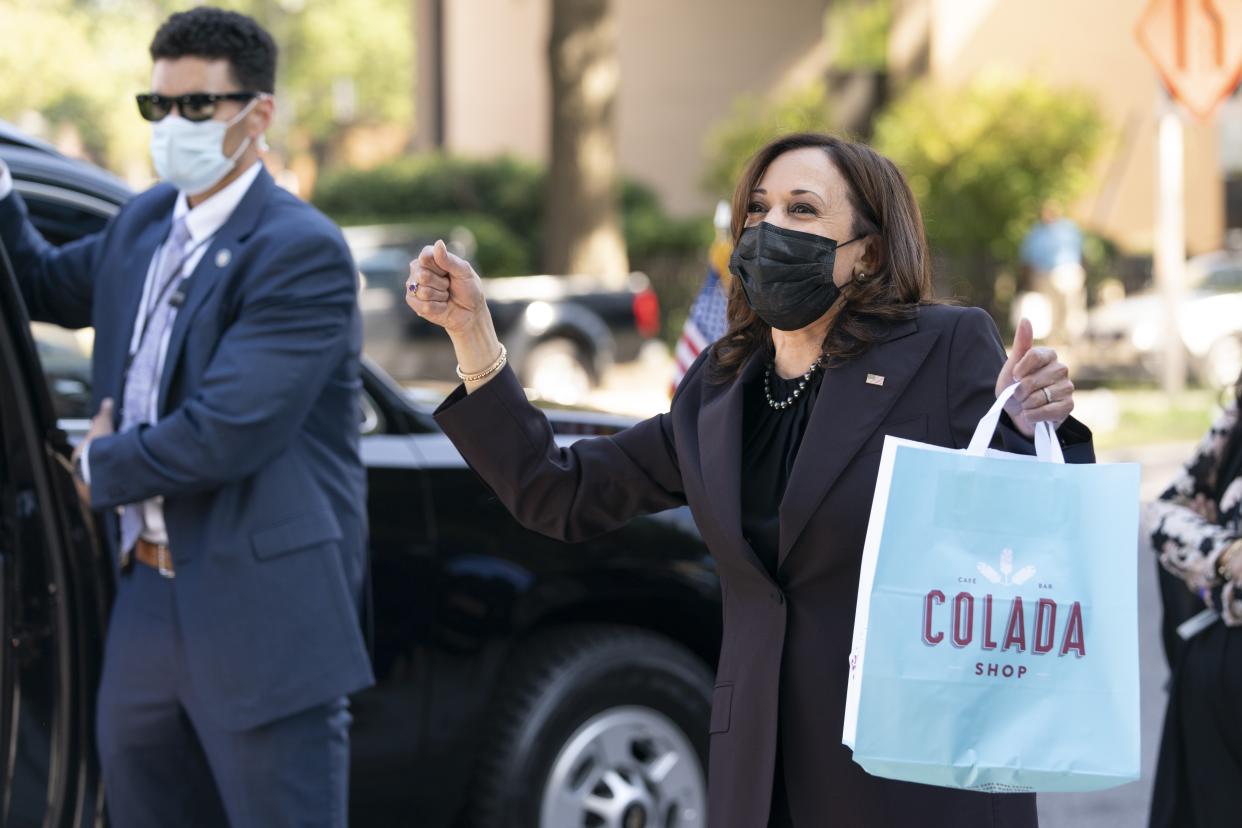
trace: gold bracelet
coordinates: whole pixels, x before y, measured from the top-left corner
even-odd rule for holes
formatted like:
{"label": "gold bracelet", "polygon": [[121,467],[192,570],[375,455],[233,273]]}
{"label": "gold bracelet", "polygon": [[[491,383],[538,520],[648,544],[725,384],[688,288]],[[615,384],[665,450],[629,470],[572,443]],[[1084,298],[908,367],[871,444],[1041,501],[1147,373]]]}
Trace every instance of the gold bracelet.
{"label": "gold bracelet", "polygon": [[507,362],[507,350],[502,342],[500,348],[500,353],[496,360],[487,368],[482,371],[471,374],[467,374],[462,371],[460,364],[456,365],[456,371],[458,378],[464,382],[475,382],[487,378],[501,370]]}

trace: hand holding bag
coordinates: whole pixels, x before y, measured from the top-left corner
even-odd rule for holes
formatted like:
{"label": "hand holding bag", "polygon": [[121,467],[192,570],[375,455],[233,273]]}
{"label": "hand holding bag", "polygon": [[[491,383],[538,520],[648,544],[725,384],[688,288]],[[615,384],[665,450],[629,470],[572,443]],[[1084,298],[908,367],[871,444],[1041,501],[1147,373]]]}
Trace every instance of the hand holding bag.
{"label": "hand holding bag", "polygon": [[1006,390],[980,422],[968,449],[956,450],[886,437],[864,550],[854,631],[843,741],[868,773],[899,780],[985,791],[1088,791],[1137,780],[1140,771],[1137,609],[1139,470],[1136,464],[1065,465],[1055,433],[1047,423],[1037,424],[1035,458],[987,449],[1013,387]]}

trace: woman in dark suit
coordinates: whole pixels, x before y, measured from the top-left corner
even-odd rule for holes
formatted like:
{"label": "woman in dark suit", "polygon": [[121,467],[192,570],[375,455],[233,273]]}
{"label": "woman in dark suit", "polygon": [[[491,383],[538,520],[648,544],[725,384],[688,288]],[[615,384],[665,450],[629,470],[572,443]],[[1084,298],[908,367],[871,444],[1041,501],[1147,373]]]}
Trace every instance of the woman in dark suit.
{"label": "woman in dark suit", "polygon": [[780,138],[757,154],[735,193],[729,332],[692,364],[669,410],[616,435],[557,448],[545,417],[527,402],[495,334],[477,274],[438,243],[412,262],[407,298],[414,312],[446,328],[454,344],[464,382],[437,411],[437,421],[522,524],[554,537],[572,541],[610,530],[639,514],[687,504],[718,563],[724,606],[724,631],[710,721],[709,814],[711,825],[738,828],[773,826],[1034,826],[1034,796],[974,793],[884,780],[864,773],[841,742],[847,669],[863,542],[885,434],[963,448],[999,389],[1021,379],[1001,439],[1012,450],[1029,451],[1034,422],[1058,423],[1070,456],[1090,460],[1090,434],[1067,418],[1074,404],[1067,371],[1050,349],[1031,348],[1030,327],[1024,322],[1008,362],[991,318],[982,311],[932,303],[930,261],[918,206],[894,164],[862,145],[814,133]]}

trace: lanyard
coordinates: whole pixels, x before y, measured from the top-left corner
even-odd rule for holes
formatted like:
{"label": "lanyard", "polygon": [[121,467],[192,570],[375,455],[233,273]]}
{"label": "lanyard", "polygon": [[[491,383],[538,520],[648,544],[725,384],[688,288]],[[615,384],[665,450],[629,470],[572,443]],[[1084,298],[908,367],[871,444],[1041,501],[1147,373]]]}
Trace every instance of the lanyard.
{"label": "lanyard", "polygon": [[[175,307],[179,306],[184,299],[184,288],[190,277],[181,278],[181,286],[168,298],[168,294],[173,285],[178,282],[181,272],[189,260],[214,238],[209,236],[196,244],[187,252],[182,255],[163,285],[159,286],[158,294],[154,291],[154,301],[150,301],[145,304],[141,332],[137,342],[130,348],[125,365],[125,374],[129,370],[136,355],[141,348],[149,331],[151,321],[165,298]],[[162,244],[158,258],[162,260],[166,252]],[[155,267],[160,266],[157,260]]]}

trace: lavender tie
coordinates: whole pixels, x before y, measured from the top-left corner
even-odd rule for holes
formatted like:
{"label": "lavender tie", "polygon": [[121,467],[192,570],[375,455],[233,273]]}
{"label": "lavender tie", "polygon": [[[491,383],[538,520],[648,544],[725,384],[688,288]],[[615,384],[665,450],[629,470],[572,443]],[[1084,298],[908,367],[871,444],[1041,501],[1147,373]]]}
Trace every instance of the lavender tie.
{"label": "lavender tie", "polygon": [[[170,236],[160,250],[158,262],[146,304],[139,310],[139,323],[147,318],[138,348],[134,354],[125,380],[121,428],[124,432],[151,421],[152,402],[160,380],[158,370],[165,336],[175,316],[175,309],[168,301],[175,289],[162,290],[174,279],[184,262],[182,254],[190,237],[183,217],[174,220]],[[123,556],[132,550],[144,529],[143,506],[139,503],[124,506],[121,518],[121,548]]]}

